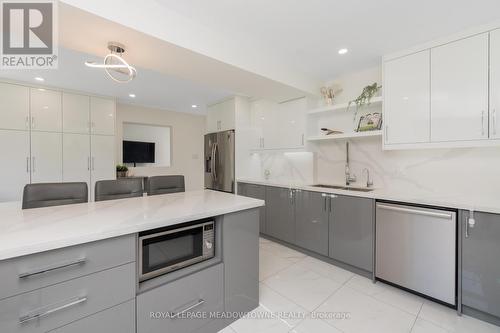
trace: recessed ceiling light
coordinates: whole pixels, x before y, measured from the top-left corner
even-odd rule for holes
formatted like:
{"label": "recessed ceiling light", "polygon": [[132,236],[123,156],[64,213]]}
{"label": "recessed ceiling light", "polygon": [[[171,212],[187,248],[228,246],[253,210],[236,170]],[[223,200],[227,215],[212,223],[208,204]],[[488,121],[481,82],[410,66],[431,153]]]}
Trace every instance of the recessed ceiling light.
{"label": "recessed ceiling light", "polygon": [[348,53],[348,49],[344,48],[338,50],[338,54],[343,55],[347,53]]}
{"label": "recessed ceiling light", "polygon": [[36,77],[34,78],[36,81],[43,82],[45,81],[44,78],[40,77]]}
{"label": "recessed ceiling light", "polygon": [[199,106],[195,104],[192,104],[191,106],[192,108],[196,108]]}
{"label": "recessed ceiling light", "polygon": [[130,99],[131,98],[135,98],[136,96],[137,95],[130,93],[132,94],[129,94]]}

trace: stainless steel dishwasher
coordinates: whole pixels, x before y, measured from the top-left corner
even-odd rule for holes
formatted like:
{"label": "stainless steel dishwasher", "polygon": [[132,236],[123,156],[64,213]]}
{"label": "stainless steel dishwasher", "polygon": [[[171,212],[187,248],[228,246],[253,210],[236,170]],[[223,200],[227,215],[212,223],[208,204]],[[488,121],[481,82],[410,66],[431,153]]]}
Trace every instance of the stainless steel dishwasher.
{"label": "stainless steel dishwasher", "polygon": [[441,210],[379,202],[376,206],[376,277],[451,305],[456,305],[456,238],[457,227],[455,211]]}

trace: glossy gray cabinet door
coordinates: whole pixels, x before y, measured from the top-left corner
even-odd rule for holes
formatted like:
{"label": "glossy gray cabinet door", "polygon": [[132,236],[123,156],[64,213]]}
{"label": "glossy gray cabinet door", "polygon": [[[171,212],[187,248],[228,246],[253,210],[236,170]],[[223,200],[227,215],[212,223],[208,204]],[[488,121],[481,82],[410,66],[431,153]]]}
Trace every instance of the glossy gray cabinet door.
{"label": "glossy gray cabinet door", "polygon": [[[266,186],[254,184],[238,183],[238,194],[249,197],[266,201]],[[259,207],[260,213],[260,222],[259,224],[260,228],[260,232],[265,234],[266,228],[266,207]]]}
{"label": "glossy gray cabinet door", "polygon": [[112,333],[116,332],[123,333],[135,333],[135,299],[134,299],[98,313],[56,329],[49,332],[50,333],[74,333],[103,332]]}
{"label": "glossy gray cabinet door", "polygon": [[302,191],[297,191],[295,194],[296,239],[295,244],[306,249],[316,252],[323,255],[328,256],[328,221],[329,199],[326,194],[316,192]]}
{"label": "glossy gray cabinet door", "polygon": [[224,269],[224,280],[225,312],[248,312],[259,306],[259,227],[258,222],[259,210],[256,208],[228,214],[223,216],[222,233],[222,242]]}
{"label": "glossy gray cabinet door", "polygon": [[338,196],[331,199],[332,209],[330,213],[329,226],[329,256],[334,259],[365,270],[371,272],[373,271],[373,253],[374,231],[374,199],[345,196]]}
{"label": "glossy gray cabinet door", "polygon": [[[223,311],[224,306],[223,295],[223,287],[224,283],[223,270],[223,264],[219,264],[150,290],[138,295],[136,299],[137,305],[137,333],[184,333],[191,332],[202,327],[211,321],[209,314]],[[170,312],[172,316],[163,318],[159,318],[151,315],[157,313]],[[200,316],[196,317],[196,313],[206,313],[207,317]]]}
{"label": "glossy gray cabinet door", "polygon": [[275,187],[266,187],[266,234],[281,240],[291,243],[295,243],[295,224],[294,201],[293,193],[290,189]]}
{"label": "glossy gray cabinet door", "polygon": [[242,183],[238,182],[237,187],[237,194],[243,196],[247,196],[247,188],[248,184],[244,183]]}
{"label": "glossy gray cabinet door", "polygon": [[461,222],[463,230],[462,235],[462,303],[467,306],[495,316],[500,317],[500,215],[476,212],[474,214],[475,224],[473,228],[467,226],[469,216],[469,212],[464,212],[462,221]]}

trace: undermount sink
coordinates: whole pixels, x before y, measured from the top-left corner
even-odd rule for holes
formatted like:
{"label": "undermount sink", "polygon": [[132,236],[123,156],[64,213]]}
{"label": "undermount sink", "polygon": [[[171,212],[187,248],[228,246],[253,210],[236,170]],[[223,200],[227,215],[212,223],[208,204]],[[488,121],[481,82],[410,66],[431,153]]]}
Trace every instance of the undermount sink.
{"label": "undermount sink", "polygon": [[369,192],[375,190],[372,188],[367,188],[353,187],[337,185],[336,185],[316,184],[311,186],[316,187],[335,189],[338,189],[352,191],[365,192]]}

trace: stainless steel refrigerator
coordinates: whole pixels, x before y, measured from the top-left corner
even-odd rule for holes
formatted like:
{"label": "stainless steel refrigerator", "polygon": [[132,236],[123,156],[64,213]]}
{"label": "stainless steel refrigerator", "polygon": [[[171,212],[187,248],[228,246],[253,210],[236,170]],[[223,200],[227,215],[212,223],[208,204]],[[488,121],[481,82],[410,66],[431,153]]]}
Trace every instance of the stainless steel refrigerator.
{"label": "stainless steel refrigerator", "polygon": [[222,132],[206,134],[205,137],[205,155],[204,159],[205,177],[205,188],[215,190],[234,193],[235,187],[235,134],[234,130],[231,130]]}

